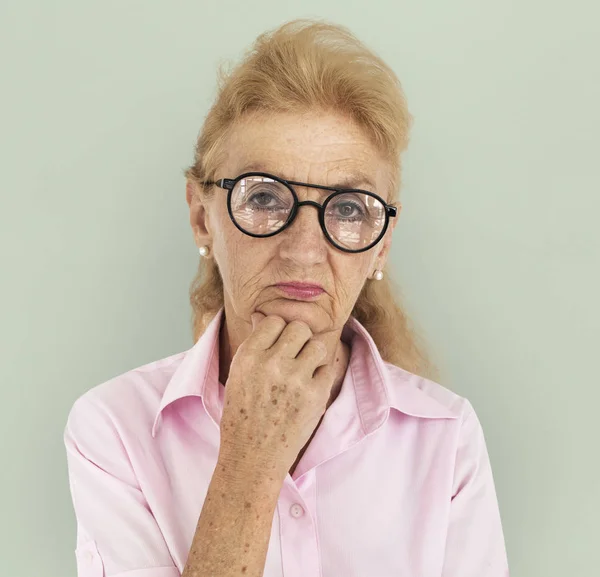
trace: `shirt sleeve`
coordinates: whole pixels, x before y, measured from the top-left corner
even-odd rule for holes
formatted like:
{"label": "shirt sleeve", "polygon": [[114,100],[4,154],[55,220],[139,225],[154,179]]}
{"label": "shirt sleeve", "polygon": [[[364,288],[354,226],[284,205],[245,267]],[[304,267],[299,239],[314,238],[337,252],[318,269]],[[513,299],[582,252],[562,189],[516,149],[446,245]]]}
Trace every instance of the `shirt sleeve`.
{"label": "shirt sleeve", "polygon": [[467,400],[467,405],[462,421],[457,452],[449,524],[442,577],[509,577],[509,572],[501,520],[492,473],[491,466],[481,425],[471,404]]}
{"label": "shirt sleeve", "polygon": [[77,522],[77,543],[75,552],[78,577],[180,577],[180,573],[174,564],[160,529],[138,484],[124,445],[108,412],[87,392],[76,401],[69,415],[64,434],[66,448],[70,488]]}

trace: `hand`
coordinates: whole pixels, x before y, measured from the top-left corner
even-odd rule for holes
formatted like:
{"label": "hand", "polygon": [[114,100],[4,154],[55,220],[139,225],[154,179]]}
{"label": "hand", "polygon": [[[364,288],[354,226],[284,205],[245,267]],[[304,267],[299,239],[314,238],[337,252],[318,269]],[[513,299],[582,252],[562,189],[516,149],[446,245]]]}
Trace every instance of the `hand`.
{"label": "hand", "polygon": [[277,474],[286,475],[303,447],[309,440],[325,411],[335,377],[334,368],[325,362],[327,352],[325,344],[315,338],[309,326],[304,321],[287,321],[276,315],[265,316],[257,311],[252,316],[252,332],[238,348],[232,360],[226,385],[224,407],[221,422],[221,457],[234,460],[237,465],[267,472],[269,469]]}

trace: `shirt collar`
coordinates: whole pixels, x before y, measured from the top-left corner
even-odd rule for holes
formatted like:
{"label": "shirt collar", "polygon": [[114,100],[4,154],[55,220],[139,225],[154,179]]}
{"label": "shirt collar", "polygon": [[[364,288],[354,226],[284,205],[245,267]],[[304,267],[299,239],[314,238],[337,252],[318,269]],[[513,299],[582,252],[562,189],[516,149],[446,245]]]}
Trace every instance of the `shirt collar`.
{"label": "shirt collar", "polygon": [[342,333],[342,340],[353,343],[350,362],[357,402],[365,430],[367,434],[373,431],[387,418],[388,408],[392,408],[406,415],[422,418],[458,418],[459,414],[429,394],[425,389],[434,384],[426,379],[383,360],[375,343],[369,332],[355,317],[351,316],[346,324]]}
{"label": "shirt collar", "polygon": [[[390,407],[408,415],[421,418],[457,418],[458,414],[420,388],[427,380],[383,360],[371,335],[355,317],[350,316],[342,332],[342,340],[351,346],[351,354],[349,365],[360,415],[366,435],[376,429],[387,416]],[[172,376],[163,394],[152,428],[152,436],[155,436],[165,407],[184,397],[200,397],[211,418],[217,423],[222,407],[218,406],[219,388],[219,333],[225,310],[221,307],[193,347],[186,352],[181,363]]]}
{"label": "shirt collar", "polygon": [[[162,418],[162,413],[166,407],[178,400],[187,397],[201,397],[210,414],[210,407],[215,407],[218,396],[219,362],[219,333],[224,310],[222,306],[206,328],[194,346],[186,352],[181,363],[172,376],[163,394],[152,428],[152,436],[154,437]],[[207,386],[207,383],[213,383],[214,386]],[[211,413],[211,417],[215,420],[215,415]]]}

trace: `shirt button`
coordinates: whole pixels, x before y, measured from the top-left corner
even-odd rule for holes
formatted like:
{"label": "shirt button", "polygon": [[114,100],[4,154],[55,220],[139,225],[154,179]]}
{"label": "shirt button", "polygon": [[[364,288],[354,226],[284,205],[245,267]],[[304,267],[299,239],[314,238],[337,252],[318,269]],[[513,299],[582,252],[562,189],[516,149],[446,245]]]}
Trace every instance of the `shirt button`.
{"label": "shirt button", "polygon": [[304,514],[304,510],[302,506],[298,504],[293,504],[290,508],[290,513],[294,518],[298,518],[302,516]]}
{"label": "shirt button", "polygon": [[93,564],[94,560],[94,554],[90,551],[86,551],[85,554],[85,560],[89,565]]}

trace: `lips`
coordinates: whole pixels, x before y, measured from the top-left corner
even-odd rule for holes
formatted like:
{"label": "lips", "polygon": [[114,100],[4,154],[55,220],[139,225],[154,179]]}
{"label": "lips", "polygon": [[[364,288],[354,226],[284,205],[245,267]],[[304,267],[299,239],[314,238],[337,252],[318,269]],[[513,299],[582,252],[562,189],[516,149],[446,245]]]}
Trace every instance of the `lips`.
{"label": "lips", "polygon": [[290,297],[297,299],[306,300],[315,299],[325,292],[323,288],[319,285],[304,283],[280,283],[274,286]]}
{"label": "lips", "polygon": [[278,283],[276,286],[293,288],[301,290],[317,290],[324,291],[323,287],[317,284],[297,282],[288,282],[284,283]]}

